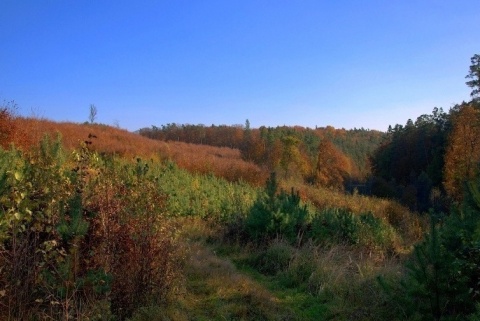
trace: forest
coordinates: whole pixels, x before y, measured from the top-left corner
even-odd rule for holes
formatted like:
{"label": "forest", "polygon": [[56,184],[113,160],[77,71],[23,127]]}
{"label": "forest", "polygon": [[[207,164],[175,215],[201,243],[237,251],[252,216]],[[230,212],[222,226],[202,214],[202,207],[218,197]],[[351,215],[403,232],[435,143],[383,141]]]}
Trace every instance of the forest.
{"label": "forest", "polygon": [[472,89],[470,102],[460,102],[447,111],[434,106],[431,114],[421,115],[414,121],[389,126],[386,132],[364,129],[337,129],[330,126],[313,128],[283,126],[251,128],[248,119],[241,126],[170,124],[142,128],[135,132],[95,122],[92,106],[90,121],[84,123],[56,122],[47,119],[20,116],[14,100],[0,105],[0,320],[409,320],[480,320],[480,54],[472,57],[466,84]]}

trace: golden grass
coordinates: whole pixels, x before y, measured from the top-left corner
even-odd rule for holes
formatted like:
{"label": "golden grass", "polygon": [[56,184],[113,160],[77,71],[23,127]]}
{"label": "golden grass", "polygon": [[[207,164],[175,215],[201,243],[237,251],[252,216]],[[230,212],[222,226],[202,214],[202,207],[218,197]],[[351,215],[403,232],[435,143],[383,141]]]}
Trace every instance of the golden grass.
{"label": "golden grass", "polygon": [[116,155],[126,158],[141,158],[159,160],[170,160],[177,163],[179,167],[195,173],[206,174],[210,173],[231,181],[237,181],[242,180],[258,186],[263,184],[266,179],[267,174],[255,164],[241,160],[240,150],[224,147],[216,147],[204,145],[198,145],[179,142],[164,142],[150,139],[135,133],[122,129],[100,124],[81,124],[69,122],[55,122],[42,119],[18,117],[12,120],[12,124],[17,130],[12,139],[12,143],[25,150],[37,145],[45,134],[54,136],[60,133],[65,147],[69,150],[79,147],[82,142],[91,141],[91,148],[101,153]]}

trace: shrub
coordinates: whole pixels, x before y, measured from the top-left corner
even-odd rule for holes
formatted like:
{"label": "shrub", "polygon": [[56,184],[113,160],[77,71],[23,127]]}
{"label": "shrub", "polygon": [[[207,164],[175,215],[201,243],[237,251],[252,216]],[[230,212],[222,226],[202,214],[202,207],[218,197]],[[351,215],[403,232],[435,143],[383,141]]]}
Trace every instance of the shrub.
{"label": "shrub", "polygon": [[85,250],[88,246],[86,238],[89,225],[80,195],[81,191],[80,176],[65,168],[65,156],[59,139],[52,141],[46,136],[37,149],[25,155],[13,150],[6,155],[6,159],[13,160],[8,171],[3,173],[0,188],[1,192],[0,223],[1,229],[0,259],[2,268],[0,272],[0,287],[4,292],[0,299],[0,304],[7,309],[1,309],[14,318],[25,319],[33,315],[57,318],[88,317],[90,303],[105,294],[108,289],[103,271],[89,263],[93,255]]}
{"label": "shrub", "polygon": [[155,176],[157,183],[157,188],[167,195],[166,204],[166,209],[170,216],[191,216],[204,218],[219,222],[227,222],[231,221],[232,217],[238,215],[244,217],[248,212],[258,194],[257,189],[244,182],[231,183],[224,179],[209,175],[192,174],[179,168],[175,163],[167,162],[162,166],[152,166],[150,172]]}
{"label": "shrub", "polygon": [[315,216],[312,220],[309,235],[314,241],[321,243],[329,243],[333,242],[354,245],[359,245],[386,250],[392,250],[395,243],[396,235],[394,230],[391,226],[369,213],[365,213],[358,215],[344,209],[326,209]]}
{"label": "shrub", "polygon": [[113,312],[120,320],[129,317],[139,307],[166,303],[183,265],[182,253],[175,236],[177,229],[168,219],[166,211],[166,196],[158,189],[155,177],[150,172],[152,166],[138,158],[134,165],[114,158],[101,164],[100,175],[90,181],[89,191],[86,196],[89,201],[89,209],[98,215],[93,227],[97,234],[94,249],[97,253],[97,261],[108,270],[112,276],[110,297]]}
{"label": "shrub", "polygon": [[306,206],[301,204],[300,194],[292,189],[291,194],[282,190],[277,194],[278,185],[277,185],[275,173],[272,173],[267,183],[265,194],[260,196],[253,205],[246,219],[246,230],[251,239],[258,242],[265,240],[270,240],[276,238],[284,238],[291,243],[301,240],[308,215],[309,214]]}

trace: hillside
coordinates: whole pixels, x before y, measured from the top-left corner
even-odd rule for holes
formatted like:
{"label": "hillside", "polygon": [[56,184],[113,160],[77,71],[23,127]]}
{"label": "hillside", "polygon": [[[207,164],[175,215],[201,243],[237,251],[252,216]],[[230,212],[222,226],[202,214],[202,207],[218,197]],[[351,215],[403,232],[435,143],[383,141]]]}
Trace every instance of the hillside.
{"label": "hillside", "polygon": [[[241,129],[247,137],[240,148],[155,140],[117,128],[99,124],[58,123],[47,120],[16,117],[4,108],[1,113],[0,184],[1,217],[0,222],[0,304],[4,308],[0,318],[30,320],[35,315],[38,319],[144,320],[414,320],[420,314],[429,315],[428,300],[448,298],[450,272],[459,267],[472,281],[476,274],[469,268],[471,259],[457,256],[459,244],[470,252],[472,234],[480,201],[478,186],[474,182],[467,187],[465,207],[459,216],[454,208],[449,218],[443,214],[420,215],[392,200],[345,192],[343,187],[334,184],[332,173],[339,166],[323,167],[331,161],[355,162],[335,144],[343,136],[372,137],[365,131],[347,133],[329,128],[322,132],[314,175],[306,175],[301,160],[309,154],[299,128],[266,129],[266,135]],[[429,295],[432,269],[447,278],[438,281],[440,296]],[[267,157],[266,161],[256,158],[256,147],[262,138],[273,143],[257,155]],[[384,149],[401,139],[383,140]],[[473,305],[463,305],[464,313],[471,313]],[[338,180],[354,177],[339,172]],[[464,288],[457,288],[458,293],[468,293]]]}
{"label": "hillside", "polygon": [[139,158],[158,160],[170,160],[176,163],[179,167],[195,173],[200,173],[204,174],[211,173],[231,181],[243,180],[256,185],[262,185],[268,175],[253,163],[242,160],[238,150],[226,147],[200,146],[181,142],[162,142],[149,139],[140,135],[107,125],[85,123],[81,124],[65,122],[55,122],[43,119],[27,118],[18,117],[12,120],[8,126],[15,129],[11,141],[15,146],[26,149],[37,145],[46,134],[55,137],[60,134],[64,147],[71,151],[87,141],[92,143],[90,148],[102,154],[113,155],[129,159]]}

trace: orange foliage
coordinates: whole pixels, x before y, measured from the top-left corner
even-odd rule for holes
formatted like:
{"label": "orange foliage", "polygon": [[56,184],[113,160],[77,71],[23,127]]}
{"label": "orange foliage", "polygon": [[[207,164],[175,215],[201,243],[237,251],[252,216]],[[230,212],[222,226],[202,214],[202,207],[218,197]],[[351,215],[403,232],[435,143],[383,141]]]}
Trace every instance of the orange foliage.
{"label": "orange foliage", "polygon": [[192,172],[204,174],[213,173],[230,181],[237,181],[242,180],[258,186],[263,185],[267,177],[267,173],[258,166],[253,163],[242,160],[241,155],[239,150],[226,147],[216,147],[204,145],[191,144],[180,142],[169,142],[164,144],[166,148],[162,150],[163,154],[176,163],[180,167]]}
{"label": "orange foliage", "polygon": [[321,186],[332,187],[342,189],[343,187],[344,178],[351,173],[351,167],[349,158],[339,151],[331,141],[324,139],[319,145],[319,152],[316,165],[315,180],[316,184]]}
{"label": "orange foliage", "polygon": [[133,158],[137,157],[160,160],[170,160],[177,163],[179,167],[192,172],[204,174],[211,173],[217,176],[232,181],[242,180],[255,185],[262,185],[265,181],[268,174],[263,171],[255,164],[242,160],[239,150],[225,147],[216,147],[178,142],[165,142],[151,139],[129,131],[105,125],[95,124],[82,124],[67,122],[55,122],[41,119],[17,117],[11,121],[19,133],[9,138],[8,144],[12,141],[17,147],[27,150],[32,146],[37,145],[45,134],[53,136],[60,132],[65,148],[72,150],[85,141],[92,141],[91,148],[100,153],[116,155],[127,158]]}
{"label": "orange foliage", "polygon": [[156,157],[162,144],[158,142],[153,143],[148,139],[124,130],[104,125],[92,124],[82,124],[67,122],[55,122],[47,120],[31,118],[22,118],[20,117],[15,119],[15,124],[26,136],[24,140],[14,140],[15,145],[23,149],[27,149],[38,144],[44,135],[55,136],[59,133],[61,134],[64,147],[70,150],[78,147],[82,141],[93,141],[92,149],[99,152],[107,154],[113,154],[124,157],[133,157],[137,156],[144,157]]}
{"label": "orange foliage", "polygon": [[4,148],[7,148],[11,141],[12,141],[16,131],[15,124],[13,123],[13,119],[14,119],[11,112],[6,108],[0,108],[0,146]]}
{"label": "orange foliage", "polygon": [[466,106],[460,110],[458,114],[453,117],[453,129],[450,136],[445,156],[444,179],[444,186],[449,196],[458,201],[462,199],[464,185],[465,181],[473,179],[478,172],[478,168],[480,161],[480,111],[472,106]]}
{"label": "orange foliage", "polygon": [[17,121],[17,117],[15,116],[16,106],[14,102],[10,102],[5,106],[0,108],[0,147],[5,149],[9,147],[13,143],[18,146],[21,144],[26,145],[27,138],[26,131],[22,129],[19,125]]}

